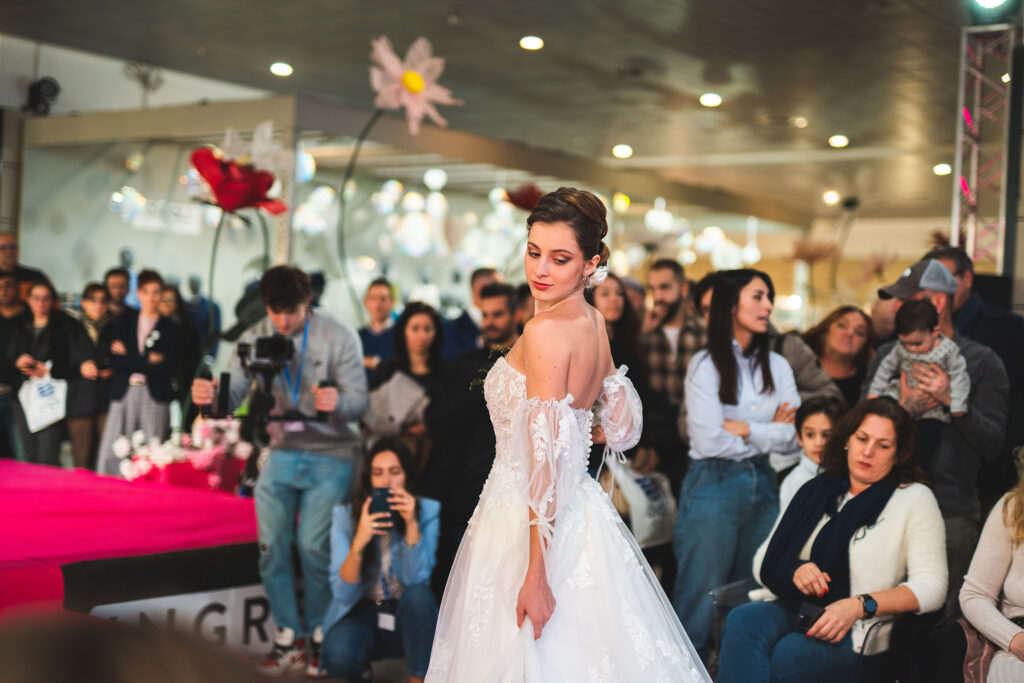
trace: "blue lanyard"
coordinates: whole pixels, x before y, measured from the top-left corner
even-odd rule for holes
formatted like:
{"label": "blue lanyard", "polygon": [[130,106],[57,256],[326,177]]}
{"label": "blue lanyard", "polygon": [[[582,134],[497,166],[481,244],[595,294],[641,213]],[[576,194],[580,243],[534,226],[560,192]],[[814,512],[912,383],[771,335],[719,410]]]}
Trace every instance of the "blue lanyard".
{"label": "blue lanyard", "polygon": [[294,386],[292,384],[289,370],[287,366],[283,367],[283,372],[287,387],[291,390],[291,395],[292,405],[296,406],[298,400],[302,375],[304,355],[307,346],[309,326],[309,317],[307,316],[305,323],[301,349],[298,361],[298,368],[295,381]]}
{"label": "blue lanyard", "polygon": [[[388,572],[386,575],[381,565],[380,580],[385,601],[386,600],[390,600],[390,582],[394,574],[393,566],[390,565],[394,558],[391,548],[391,544],[389,544],[387,551],[389,555],[389,567]],[[383,552],[380,546],[384,544],[382,542],[378,537],[378,551],[381,556],[381,561],[383,561]]]}

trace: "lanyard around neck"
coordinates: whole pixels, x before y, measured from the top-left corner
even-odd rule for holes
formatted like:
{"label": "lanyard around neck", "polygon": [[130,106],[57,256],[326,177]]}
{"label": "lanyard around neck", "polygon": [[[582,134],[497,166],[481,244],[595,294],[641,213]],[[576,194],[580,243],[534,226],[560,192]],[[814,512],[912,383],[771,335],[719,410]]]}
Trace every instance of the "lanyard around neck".
{"label": "lanyard around neck", "polygon": [[293,406],[297,405],[299,395],[303,366],[304,355],[307,346],[309,327],[309,318],[307,314],[305,322],[301,349],[298,361],[298,367],[294,384],[292,384],[289,370],[286,365],[283,369],[286,385],[291,392],[291,401]]}

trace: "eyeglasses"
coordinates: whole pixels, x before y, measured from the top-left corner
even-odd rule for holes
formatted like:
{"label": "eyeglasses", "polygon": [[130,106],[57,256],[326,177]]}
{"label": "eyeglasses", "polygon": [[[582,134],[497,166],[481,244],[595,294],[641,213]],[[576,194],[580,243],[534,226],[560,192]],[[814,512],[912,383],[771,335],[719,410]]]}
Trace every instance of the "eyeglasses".
{"label": "eyeglasses", "polygon": [[4,245],[0,245],[0,251],[18,251],[18,244],[6,244]]}

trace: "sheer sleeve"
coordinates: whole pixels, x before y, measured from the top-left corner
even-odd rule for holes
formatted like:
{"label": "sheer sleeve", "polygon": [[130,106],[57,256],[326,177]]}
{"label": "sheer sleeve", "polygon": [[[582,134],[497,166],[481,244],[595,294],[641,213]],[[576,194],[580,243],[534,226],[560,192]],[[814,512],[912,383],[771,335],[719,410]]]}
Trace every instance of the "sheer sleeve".
{"label": "sheer sleeve", "polygon": [[520,451],[528,455],[527,468],[521,480],[525,487],[523,494],[534,516],[530,524],[537,526],[543,548],[548,549],[554,532],[554,523],[560,511],[569,501],[585,470],[585,458],[581,455],[588,441],[582,434],[579,423],[572,408],[573,396],[569,394],[563,398],[543,400],[536,397],[529,398],[524,402],[518,435],[523,441]]}
{"label": "sheer sleeve", "polygon": [[600,423],[606,437],[606,446],[605,453],[620,453],[633,447],[639,442],[643,426],[642,403],[632,383],[626,375],[628,368],[624,364],[614,374],[605,378],[599,399],[600,407]]}

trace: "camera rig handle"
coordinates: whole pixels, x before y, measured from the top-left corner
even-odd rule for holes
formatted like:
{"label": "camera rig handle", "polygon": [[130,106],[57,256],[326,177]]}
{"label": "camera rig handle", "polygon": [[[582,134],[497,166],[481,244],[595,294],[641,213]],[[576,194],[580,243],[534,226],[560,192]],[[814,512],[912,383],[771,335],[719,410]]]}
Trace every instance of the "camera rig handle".
{"label": "camera rig handle", "polygon": [[217,410],[216,417],[221,418],[230,416],[230,397],[231,375],[229,372],[221,372],[220,377],[219,384],[217,388]]}
{"label": "camera rig handle", "polygon": [[[212,415],[211,404],[198,406],[201,417],[208,420]],[[209,381],[212,381],[213,377],[209,367],[204,367],[199,374],[199,378]]]}
{"label": "camera rig handle", "polygon": [[[331,387],[335,387],[337,386],[335,382],[328,380],[320,380],[317,385],[320,388]],[[328,413],[325,411],[317,411],[317,415],[316,418],[318,422],[326,422],[328,418]]]}

